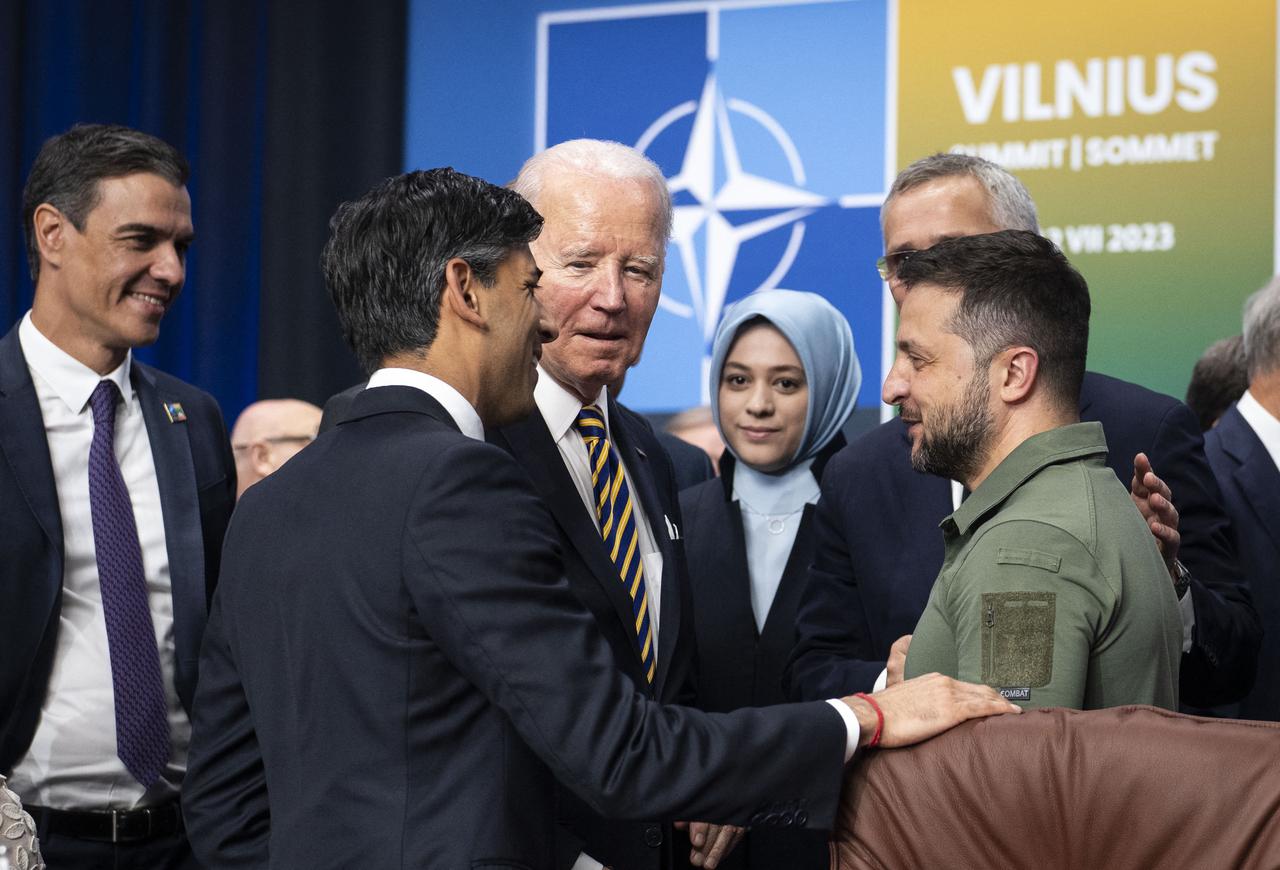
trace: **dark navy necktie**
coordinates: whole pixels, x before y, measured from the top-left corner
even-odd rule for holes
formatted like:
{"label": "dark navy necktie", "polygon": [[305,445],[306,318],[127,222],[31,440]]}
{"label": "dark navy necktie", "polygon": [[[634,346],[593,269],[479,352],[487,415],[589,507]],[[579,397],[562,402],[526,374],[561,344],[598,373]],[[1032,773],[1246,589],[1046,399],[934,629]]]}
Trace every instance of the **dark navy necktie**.
{"label": "dark navy necktie", "polygon": [[89,398],[95,424],[89,455],[89,488],[94,543],[109,647],[114,692],[118,755],[132,776],[148,788],[159,778],[169,757],[170,743],[165,692],[143,568],[142,557],[132,504],[114,452],[115,413],[121,392],[113,381],[102,380]]}

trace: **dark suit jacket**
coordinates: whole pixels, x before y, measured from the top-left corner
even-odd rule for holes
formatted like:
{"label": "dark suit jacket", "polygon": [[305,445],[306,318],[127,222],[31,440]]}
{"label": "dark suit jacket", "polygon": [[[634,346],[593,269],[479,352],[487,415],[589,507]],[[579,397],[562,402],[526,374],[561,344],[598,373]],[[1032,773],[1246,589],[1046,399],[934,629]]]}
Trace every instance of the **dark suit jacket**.
{"label": "dark suit jacket", "polygon": [[562,577],[558,530],[518,466],[494,446],[463,437],[436,400],[410,387],[383,387],[356,396],[348,418],[243,496],[228,533],[222,576],[206,634],[183,808],[197,855],[210,867],[316,867],[547,868],[553,866],[554,777],[576,791],[598,814],[621,818],[676,815],[759,823],[787,803],[793,823],[830,824],[838,792],[845,731],[835,712],[817,703],[712,720],[694,711],[651,704],[618,669],[615,656]]}
{"label": "dark suit jacket", "polygon": [[[727,451],[721,460],[722,476],[681,492],[698,658],[696,676],[698,709],[717,712],[785,703],[781,674],[796,640],[795,619],[797,606],[814,552],[813,505],[806,505],[786,566],[762,631],[757,629],[751,598],[742,510],[731,500],[736,461]],[[776,832],[764,830],[749,832],[745,840],[719,865],[723,868],[826,868],[828,852],[825,837],[805,832]],[[839,436],[815,461],[810,469],[820,481],[828,460],[845,442]]]}
{"label": "dark suit jacket", "polygon": [[[665,451],[644,418],[609,399],[609,433],[626,469],[633,496],[639,499],[663,558],[656,677],[651,687],[645,678],[629,593],[625,590],[594,521],[587,511],[539,411],[491,435],[491,440],[509,452],[524,470],[555,521],[566,577],[575,595],[594,617],[613,654],[615,665],[639,691],[660,702],[693,704],[695,645],[688,577],[683,546],[669,535],[668,522],[678,530],[683,527],[674,475]],[[566,833],[558,849],[557,863],[568,867],[581,850],[608,866],[640,870],[671,866],[673,828],[656,815],[635,822],[604,818],[566,789],[560,789],[559,810]]]}
{"label": "dark suit jacket", "polygon": [[[818,542],[814,563],[798,614],[799,639],[785,677],[790,698],[836,697],[852,691],[869,691],[882,668],[893,640],[913,631],[943,561],[943,542],[938,523],[952,511],[949,480],[913,471],[906,429],[897,418],[864,435],[833,459],[826,473],[816,526]],[[1247,586],[1236,563],[1235,542],[1216,482],[1205,458],[1195,414],[1177,400],[1104,375],[1087,372],[1081,394],[1081,420],[1102,422],[1109,447],[1108,463],[1127,487],[1132,477],[1133,455],[1145,450],[1155,470],[1170,486],[1180,517],[1180,558],[1191,571],[1196,624],[1192,650],[1181,659],[1180,698],[1184,704],[1208,706],[1238,699],[1252,683],[1261,629]]]}
{"label": "dark suit jacket", "polygon": [[715,468],[705,451],[666,431],[656,431],[655,436],[668,455],[674,474],[677,491],[681,491],[715,478]]}
{"label": "dark suit jacket", "polygon": [[[7,774],[30,745],[44,698],[55,650],[60,614],[64,558],[60,506],[39,401],[14,327],[0,342],[0,540],[0,636],[6,653],[0,659],[0,772]],[[139,397],[151,446],[160,493],[173,594],[176,690],[189,712],[196,682],[198,653],[209,601],[218,576],[221,541],[234,504],[235,482],[234,464],[220,411],[210,395],[134,360],[131,382]],[[165,403],[181,402],[188,420],[170,424],[164,411]]]}
{"label": "dark suit jacket", "polygon": [[1237,537],[1241,567],[1251,586],[1253,599],[1263,623],[1268,629],[1263,636],[1255,685],[1241,702],[1238,715],[1242,718],[1280,720],[1280,472],[1262,443],[1236,407],[1231,407],[1205,438],[1206,454],[1221,487],[1225,504]]}

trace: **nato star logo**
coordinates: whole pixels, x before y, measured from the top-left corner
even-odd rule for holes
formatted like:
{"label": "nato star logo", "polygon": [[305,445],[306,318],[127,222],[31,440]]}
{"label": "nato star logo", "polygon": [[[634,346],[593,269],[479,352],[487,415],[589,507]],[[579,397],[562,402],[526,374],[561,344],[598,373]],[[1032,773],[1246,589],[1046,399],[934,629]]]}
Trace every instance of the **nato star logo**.
{"label": "nato star logo", "polygon": [[[882,343],[882,287],[872,265],[879,252],[878,208],[885,186],[885,3],[836,0],[774,3],[702,2],[606,8],[549,13],[540,17],[538,130],[541,147],[581,135],[633,144],[664,169],[676,211],[661,299],[641,362],[627,379],[627,403],[643,410],[669,411],[709,401],[709,347],[726,306],[752,292],[779,287],[823,293],[850,319],[865,372],[875,373]],[[876,404],[879,384],[870,376],[868,385],[860,404]]]}

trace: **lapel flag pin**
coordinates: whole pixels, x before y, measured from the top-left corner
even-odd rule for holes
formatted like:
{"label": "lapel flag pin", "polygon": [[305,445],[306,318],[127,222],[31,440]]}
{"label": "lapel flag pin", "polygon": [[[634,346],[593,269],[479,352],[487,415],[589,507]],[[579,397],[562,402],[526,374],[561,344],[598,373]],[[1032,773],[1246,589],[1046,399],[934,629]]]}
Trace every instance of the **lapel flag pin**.
{"label": "lapel flag pin", "polygon": [[164,409],[170,423],[179,423],[184,422],[188,419],[180,402],[164,403]]}

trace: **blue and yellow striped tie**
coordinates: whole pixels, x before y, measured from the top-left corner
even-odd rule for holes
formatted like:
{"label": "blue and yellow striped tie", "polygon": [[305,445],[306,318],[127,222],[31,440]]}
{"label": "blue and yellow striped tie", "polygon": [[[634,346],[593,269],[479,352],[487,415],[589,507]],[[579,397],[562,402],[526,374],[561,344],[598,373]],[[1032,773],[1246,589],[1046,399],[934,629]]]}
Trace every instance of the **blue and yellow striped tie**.
{"label": "blue and yellow striped tie", "polygon": [[622,582],[632,601],[635,626],[641,649],[641,660],[649,682],[653,683],[656,661],[638,533],[631,496],[619,460],[608,439],[602,414],[596,405],[586,405],[579,412],[576,423],[587,447],[601,535]]}

